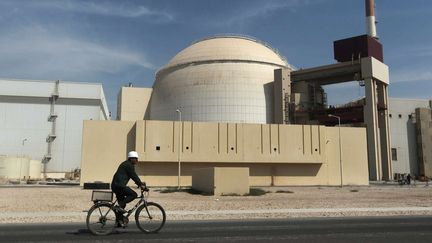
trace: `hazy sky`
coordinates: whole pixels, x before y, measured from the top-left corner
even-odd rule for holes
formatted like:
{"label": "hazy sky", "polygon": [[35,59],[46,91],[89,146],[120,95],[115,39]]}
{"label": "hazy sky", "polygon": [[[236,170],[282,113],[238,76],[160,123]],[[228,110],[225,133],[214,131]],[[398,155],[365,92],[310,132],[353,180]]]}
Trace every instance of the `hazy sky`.
{"label": "hazy sky", "polygon": [[[130,82],[137,86],[152,87],[155,72],[170,60],[174,55],[194,41],[212,35],[229,33],[250,35],[268,43],[282,53],[294,67],[303,68],[334,63],[332,44],[334,40],[365,34],[364,0],[170,0],[148,1],[144,0],[92,1],[66,0],[0,0],[0,77],[7,78],[102,82],[110,109],[115,115],[116,97],[120,87]],[[376,0],[377,31],[384,48],[385,63],[390,66],[390,97],[398,97],[432,99],[432,0]],[[336,104],[355,99],[363,95],[363,91],[356,82],[326,87],[330,104]]]}

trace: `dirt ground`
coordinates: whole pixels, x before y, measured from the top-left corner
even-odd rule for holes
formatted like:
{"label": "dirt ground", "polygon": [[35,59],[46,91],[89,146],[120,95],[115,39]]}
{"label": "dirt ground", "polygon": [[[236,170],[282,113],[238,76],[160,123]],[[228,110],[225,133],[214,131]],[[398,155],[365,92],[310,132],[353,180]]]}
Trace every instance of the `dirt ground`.
{"label": "dirt ground", "polygon": [[[310,217],[343,216],[425,215],[432,215],[432,186],[419,185],[413,186],[383,185],[375,185],[364,187],[267,187],[262,189],[268,193],[260,196],[210,196],[191,194],[187,192],[178,192],[162,193],[160,188],[153,188],[150,194],[149,200],[160,204],[165,208],[169,220],[224,219],[258,218],[275,217]],[[30,223],[53,222],[85,222],[86,210],[92,206],[91,198],[92,190],[84,190],[77,186],[73,187],[52,187],[48,186],[42,187],[28,186],[24,187],[0,187],[0,223]],[[366,208],[401,208],[390,211],[380,210],[354,210]],[[291,211],[283,212],[277,209],[306,209],[304,212]],[[410,211],[414,207],[425,207],[424,211],[420,210]],[[313,212],[307,209],[320,209]],[[342,209],[341,211],[329,210],[330,209]]]}

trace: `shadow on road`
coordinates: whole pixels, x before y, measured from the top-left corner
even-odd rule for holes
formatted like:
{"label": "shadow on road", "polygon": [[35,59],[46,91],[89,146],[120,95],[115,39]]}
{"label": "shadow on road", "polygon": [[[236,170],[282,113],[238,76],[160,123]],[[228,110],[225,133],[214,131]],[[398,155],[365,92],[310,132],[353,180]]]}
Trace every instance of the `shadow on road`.
{"label": "shadow on road", "polygon": [[75,232],[66,232],[66,234],[73,235],[92,235],[90,231],[87,229],[79,229]]}
{"label": "shadow on road", "polygon": [[[65,232],[67,236],[68,235],[85,236],[89,236],[87,235],[93,236],[93,234],[87,229],[79,229],[76,231],[69,231]],[[115,230],[110,234],[108,235],[117,235],[131,233],[139,233],[141,232],[130,231],[129,229],[129,231],[125,229],[118,229],[120,230]]]}

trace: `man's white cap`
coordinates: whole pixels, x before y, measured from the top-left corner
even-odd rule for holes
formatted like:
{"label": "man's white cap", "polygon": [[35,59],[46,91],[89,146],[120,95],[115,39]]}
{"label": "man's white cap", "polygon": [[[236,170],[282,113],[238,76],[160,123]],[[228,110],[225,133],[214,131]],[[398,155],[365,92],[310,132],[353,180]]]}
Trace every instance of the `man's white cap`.
{"label": "man's white cap", "polygon": [[135,151],[130,151],[128,154],[128,158],[137,158],[138,160],[139,157],[137,152]]}

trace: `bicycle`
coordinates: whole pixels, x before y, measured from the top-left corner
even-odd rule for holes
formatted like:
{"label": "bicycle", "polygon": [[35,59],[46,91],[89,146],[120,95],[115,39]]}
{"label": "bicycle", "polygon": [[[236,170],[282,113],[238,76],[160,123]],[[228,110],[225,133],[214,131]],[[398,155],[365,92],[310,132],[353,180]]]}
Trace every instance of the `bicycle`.
{"label": "bicycle", "polygon": [[140,199],[134,207],[126,212],[121,222],[116,216],[117,198],[113,203],[113,192],[109,191],[93,191],[92,196],[92,200],[94,204],[88,211],[86,222],[88,230],[95,235],[107,235],[113,232],[119,223],[122,224],[124,229],[129,221],[129,216],[135,212],[135,221],[138,228],[145,233],[156,233],[161,230],[165,223],[166,219],[166,215],[162,206],[154,202],[148,202],[147,199],[149,195],[149,188],[141,189],[141,195],[135,199]]}

